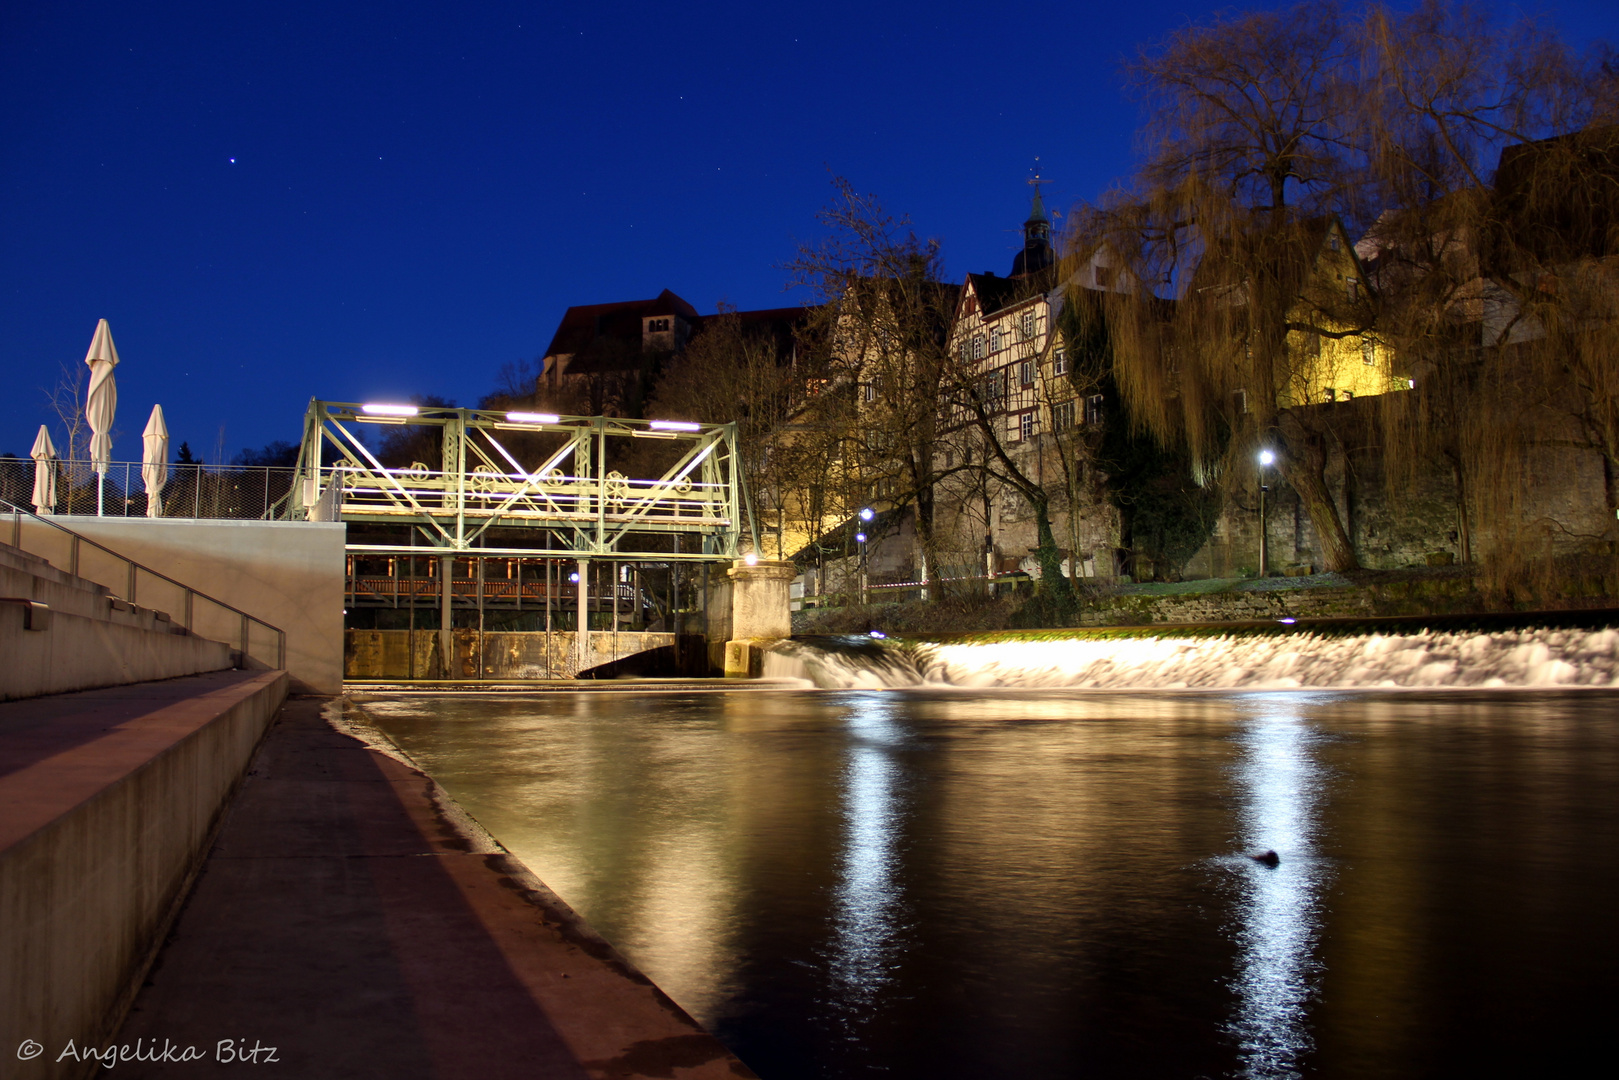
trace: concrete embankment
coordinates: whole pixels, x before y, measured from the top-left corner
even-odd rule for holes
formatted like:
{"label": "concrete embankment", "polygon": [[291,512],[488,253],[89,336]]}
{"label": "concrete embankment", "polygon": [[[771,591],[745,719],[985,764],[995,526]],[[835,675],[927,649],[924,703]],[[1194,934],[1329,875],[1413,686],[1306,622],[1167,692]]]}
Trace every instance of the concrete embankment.
{"label": "concrete embankment", "polygon": [[[190,899],[115,1045],[148,1055],[169,1048],[171,1062],[120,1063],[120,1075],[198,1077],[238,1073],[245,1060],[255,1076],[465,1078],[749,1077],[753,1075],[459,810],[437,785],[374,735],[363,742],[323,699],[293,698],[277,719],[228,813]],[[194,1047],[200,1060],[172,1061]]]}
{"label": "concrete embankment", "polygon": [[22,1078],[84,1076],[96,1072],[95,1062],[58,1059],[63,1047],[103,1046],[116,1028],[151,957],[186,893],[217,819],[287,691],[285,672],[224,672],[0,704],[0,1055],[5,1076]]}

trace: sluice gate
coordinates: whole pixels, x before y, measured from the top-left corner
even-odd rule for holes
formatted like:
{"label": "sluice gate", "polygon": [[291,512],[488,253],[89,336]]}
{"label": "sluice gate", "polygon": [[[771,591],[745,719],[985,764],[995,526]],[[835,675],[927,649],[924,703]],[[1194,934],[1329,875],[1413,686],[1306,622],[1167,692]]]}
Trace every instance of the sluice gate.
{"label": "sluice gate", "polygon": [[689,648],[690,636],[706,634],[710,591],[729,584],[710,568],[733,564],[755,532],[739,457],[736,425],[424,406],[322,402],[310,403],[292,489],[278,507],[279,517],[348,523],[345,607],[346,669],[349,678],[454,678],[487,679],[564,677],[650,649],[670,649],[687,666],[704,667],[703,651]]}

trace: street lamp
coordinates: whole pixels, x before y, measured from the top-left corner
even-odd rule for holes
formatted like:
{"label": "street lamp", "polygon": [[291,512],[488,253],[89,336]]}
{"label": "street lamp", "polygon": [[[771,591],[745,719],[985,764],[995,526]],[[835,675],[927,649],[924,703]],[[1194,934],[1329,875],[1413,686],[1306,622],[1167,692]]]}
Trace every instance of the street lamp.
{"label": "street lamp", "polygon": [[[868,594],[867,542],[868,537],[866,532],[862,530],[856,533],[855,537],[859,547],[860,598],[863,607],[867,602]],[[863,507],[858,514],[858,519],[867,524],[875,519],[875,510],[869,507]]]}
{"label": "street lamp", "polygon": [[1266,503],[1269,486],[1266,482],[1265,470],[1275,462],[1275,454],[1269,449],[1261,449],[1258,454],[1259,474],[1259,563],[1258,577],[1263,578],[1268,577],[1268,544]]}

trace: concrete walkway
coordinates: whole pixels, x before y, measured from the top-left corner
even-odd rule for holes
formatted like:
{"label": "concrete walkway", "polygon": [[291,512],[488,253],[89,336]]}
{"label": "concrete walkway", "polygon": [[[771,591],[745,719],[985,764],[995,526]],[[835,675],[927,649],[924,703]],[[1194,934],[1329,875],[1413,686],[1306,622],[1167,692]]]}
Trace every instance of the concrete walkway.
{"label": "concrete walkway", "polygon": [[498,1080],[502,1078],[749,1077],[754,1075],[609,947],[517,862],[470,824],[427,776],[331,727],[321,714],[331,699],[293,698],[277,718],[228,814],[191,896],[116,1042],[138,1057],[193,1048],[202,1060],[118,1064],[118,1075],[192,1077],[251,1074],[264,1077]]}

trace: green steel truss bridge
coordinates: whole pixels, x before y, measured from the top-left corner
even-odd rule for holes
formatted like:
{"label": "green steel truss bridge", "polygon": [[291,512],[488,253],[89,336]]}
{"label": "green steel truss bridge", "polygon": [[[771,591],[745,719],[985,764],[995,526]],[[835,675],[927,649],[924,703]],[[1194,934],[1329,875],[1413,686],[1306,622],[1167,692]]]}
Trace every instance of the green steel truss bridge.
{"label": "green steel truss bridge", "polygon": [[[756,534],[739,464],[737,426],[437,407],[310,401],[294,485],[280,508],[282,518],[402,525],[414,543],[349,543],[353,553],[635,559],[711,562],[737,559],[743,524]],[[363,425],[404,425],[437,431],[435,460],[385,467],[360,437]],[[673,463],[654,479],[630,478],[614,467],[636,439],[668,442]],[[510,547],[489,544],[490,530],[499,528]],[[510,544],[510,529],[526,530],[522,544]]]}

